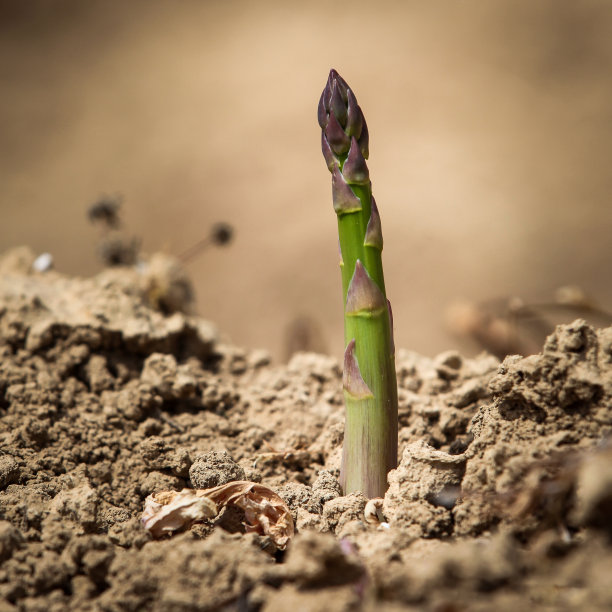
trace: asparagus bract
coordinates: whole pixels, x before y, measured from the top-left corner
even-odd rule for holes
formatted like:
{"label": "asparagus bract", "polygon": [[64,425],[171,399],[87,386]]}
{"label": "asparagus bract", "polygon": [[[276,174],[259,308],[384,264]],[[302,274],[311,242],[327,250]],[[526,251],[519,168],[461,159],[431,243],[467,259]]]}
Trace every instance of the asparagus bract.
{"label": "asparagus bract", "polygon": [[318,118],[322,131],[322,152],[332,176],[332,197],[338,223],[344,308],[345,349],[343,384],[346,408],[345,432],[340,480],[344,493],[361,491],[370,498],[383,496],[387,488],[387,473],[397,466],[398,425],[397,406],[397,391],[391,310],[386,296],[381,257],[383,243],[379,213],[372,194],[368,168],[366,163],[369,153],[369,137],[365,119],[353,92],[339,74],[332,69],[319,103]]}

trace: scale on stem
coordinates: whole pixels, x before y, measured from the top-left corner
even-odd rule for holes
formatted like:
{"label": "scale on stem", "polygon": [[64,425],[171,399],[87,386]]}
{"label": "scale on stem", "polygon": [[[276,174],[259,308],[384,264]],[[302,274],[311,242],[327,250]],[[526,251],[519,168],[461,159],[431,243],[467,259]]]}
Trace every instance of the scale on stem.
{"label": "scale on stem", "polygon": [[318,106],[318,118],[322,131],[322,151],[332,176],[333,207],[337,214],[344,304],[345,347],[343,384],[346,408],[344,443],[340,481],[345,494],[358,490],[370,498],[383,496],[387,488],[387,473],[397,465],[398,427],[396,378],[391,307],[386,297],[381,256],[383,244],[379,213],[372,193],[367,164],[369,136],[365,119],[353,92],[339,74],[332,68]]}

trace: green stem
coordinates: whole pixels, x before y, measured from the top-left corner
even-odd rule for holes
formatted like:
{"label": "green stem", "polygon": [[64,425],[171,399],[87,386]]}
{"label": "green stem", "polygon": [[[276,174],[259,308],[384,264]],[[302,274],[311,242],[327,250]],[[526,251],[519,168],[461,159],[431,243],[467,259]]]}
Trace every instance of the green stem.
{"label": "green stem", "polygon": [[397,466],[397,388],[390,308],[386,298],[381,255],[382,237],[377,208],[372,195],[369,175],[365,161],[368,153],[368,135],[365,120],[349,87],[333,69],[319,104],[319,120],[323,129],[322,146],[324,155],[331,171],[334,206],[337,214],[341,261],[343,295],[345,307],[345,357],[343,382],[346,408],[346,418],[341,477],[341,484],[345,493],[359,490],[369,497],[382,497],[387,489],[387,473]]}

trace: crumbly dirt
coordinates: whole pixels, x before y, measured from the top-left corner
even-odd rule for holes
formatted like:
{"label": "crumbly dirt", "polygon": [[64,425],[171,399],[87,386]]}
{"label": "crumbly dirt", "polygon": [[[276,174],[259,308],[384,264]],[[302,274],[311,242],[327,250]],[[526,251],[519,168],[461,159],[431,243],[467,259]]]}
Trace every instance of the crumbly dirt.
{"label": "crumbly dirt", "polygon": [[[168,317],[154,309],[134,269],[110,269],[91,279],[70,278],[52,272],[30,273],[31,254],[25,248],[0,258],[0,611],[54,611],[331,610],[608,610],[612,605],[612,447],[612,328],[595,330],[582,321],[557,328],[538,355],[499,360],[485,354],[471,360],[451,351],[430,359],[399,349],[397,359],[400,406],[400,465],[389,476],[390,487],[382,504],[382,523],[364,520],[366,500],[359,492],[343,497],[337,480],[343,432],[343,405],[340,364],[328,355],[296,354],[287,365],[273,365],[264,351],[246,351],[224,343],[211,323],[177,312]],[[229,510],[176,536],[154,541],[140,522],[145,497],[156,491],[214,487],[235,480],[248,480],[269,486],[285,500],[298,531],[284,552],[276,549],[269,537],[245,532],[241,515]]]}

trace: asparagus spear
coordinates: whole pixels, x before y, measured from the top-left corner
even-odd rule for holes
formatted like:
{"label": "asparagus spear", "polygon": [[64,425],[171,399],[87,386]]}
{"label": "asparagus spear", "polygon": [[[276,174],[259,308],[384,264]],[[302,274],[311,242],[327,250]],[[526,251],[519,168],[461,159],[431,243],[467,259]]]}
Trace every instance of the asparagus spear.
{"label": "asparagus spear", "polygon": [[365,119],[353,92],[339,74],[332,68],[318,106],[318,118],[322,131],[322,152],[332,176],[332,192],[334,209],[337,214],[344,304],[345,353],[343,382],[346,410],[345,432],[340,480],[345,494],[360,490],[368,497],[382,497],[387,489],[387,473],[397,466],[398,427],[397,394],[391,308],[386,296],[381,257],[383,243],[379,213],[372,193],[367,164],[369,136]]}

